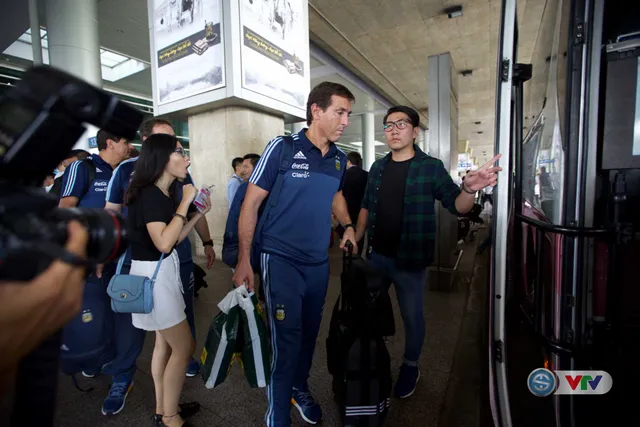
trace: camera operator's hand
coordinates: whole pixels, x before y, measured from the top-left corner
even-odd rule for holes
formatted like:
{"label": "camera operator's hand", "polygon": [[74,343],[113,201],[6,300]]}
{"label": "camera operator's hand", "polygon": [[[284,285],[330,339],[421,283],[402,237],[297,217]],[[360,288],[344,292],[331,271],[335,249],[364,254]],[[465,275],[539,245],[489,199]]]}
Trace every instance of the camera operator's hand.
{"label": "camera operator's hand", "polygon": [[[82,306],[82,302],[85,278],[85,268],[72,265],[56,259],[44,272],[28,282],[0,282],[0,355],[0,379],[16,367],[19,361],[39,344],[44,339],[60,329],[78,313]],[[68,238],[65,249],[79,258],[86,259],[86,247],[88,240],[88,232],[77,222],[73,221],[68,224]]]}

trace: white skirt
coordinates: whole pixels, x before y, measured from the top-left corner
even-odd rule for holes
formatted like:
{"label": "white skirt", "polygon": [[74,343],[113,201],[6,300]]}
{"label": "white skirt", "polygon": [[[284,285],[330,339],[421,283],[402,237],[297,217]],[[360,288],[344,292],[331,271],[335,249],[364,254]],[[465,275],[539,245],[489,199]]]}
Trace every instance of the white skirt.
{"label": "white skirt", "polygon": [[[164,330],[174,326],[186,319],[183,291],[180,275],[180,263],[176,250],[164,258],[157,275],[153,291],[153,310],[148,314],[132,314],[132,322],[134,327],[148,331]],[[130,274],[144,276],[152,278],[158,261],[144,261],[132,260]]]}

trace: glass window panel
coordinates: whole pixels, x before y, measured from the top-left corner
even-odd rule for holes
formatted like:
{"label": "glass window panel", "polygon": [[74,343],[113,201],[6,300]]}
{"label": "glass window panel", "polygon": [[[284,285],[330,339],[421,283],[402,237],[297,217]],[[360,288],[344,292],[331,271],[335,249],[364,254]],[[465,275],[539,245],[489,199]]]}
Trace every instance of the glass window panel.
{"label": "glass window panel", "polygon": [[101,54],[102,58],[105,58],[116,63],[120,63],[130,58],[127,57],[113,52],[107,51],[106,50],[102,53]]}

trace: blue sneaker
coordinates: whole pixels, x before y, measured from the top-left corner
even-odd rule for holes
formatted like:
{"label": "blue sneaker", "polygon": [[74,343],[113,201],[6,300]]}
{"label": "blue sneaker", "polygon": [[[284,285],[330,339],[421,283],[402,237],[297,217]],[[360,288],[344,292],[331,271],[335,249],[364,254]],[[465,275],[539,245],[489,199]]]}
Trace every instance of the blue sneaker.
{"label": "blue sneaker", "polygon": [[189,362],[186,373],[187,378],[188,377],[194,377],[199,373],[200,367],[199,363],[192,357]]}
{"label": "blue sneaker", "polygon": [[294,407],[298,409],[302,418],[309,424],[317,424],[322,418],[322,413],[321,409],[309,392],[304,392],[294,388],[291,402]]}
{"label": "blue sneaker", "polygon": [[111,387],[108,395],[103,402],[102,411],[102,415],[113,415],[117,414],[123,410],[125,405],[126,399],[133,386],[133,381],[126,381],[122,382],[114,382]]}
{"label": "blue sneaker", "polygon": [[394,393],[396,397],[401,398],[406,398],[411,396],[415,391],[418,382],[420,377],[420,372],[417,366],[410,366],[403,364],[400,369],[400,373],[397,381],[395,387]]}

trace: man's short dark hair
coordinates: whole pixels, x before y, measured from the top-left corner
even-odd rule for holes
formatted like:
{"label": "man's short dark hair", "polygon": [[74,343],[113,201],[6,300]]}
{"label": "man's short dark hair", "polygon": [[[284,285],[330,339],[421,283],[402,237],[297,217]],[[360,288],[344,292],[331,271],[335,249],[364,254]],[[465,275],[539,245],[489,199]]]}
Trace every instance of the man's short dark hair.
{"label": "man's short dark hair", "polygon": [[347,154],[347,158],[350,163],[356,166],[362,167],[362,157],[360,153],[356,151],[352,151]]}
{"label": "man's short dark hair", "polygon": [[243,158],[241,157],[237,157],[232,160],[232,168],[234,171],[235,173],[236,168],[242,164],[243,160]]}
{"label": "man's short dark hair", "polygon": [[145,139],[153,134],[153,127],[160,125],[166,125],[173,128],[170,122],[166,120],[162,119],[153,118],[145,121],[140,125],[139,131],[141,139]]}
{"label": "man's short dark hair", "polygon": [[410,107],[406,106],[395,106],[388,109],[386,115],[384,116],[383,123],[386,123],[388,116],[393,113],[400,112],[406,114],[409,118],[413,127],[419,127],[420,121],[419,115],[417,111]]}
{"label": "man's short dark hair", "polygon": [[253,167],[256,165],[260,157],[261,156],[255,153],[250,153],[243,156],[243,161],[249,159]]}
{"label": "man's short dark hair", "polygon": [[123,138],[113,134],[102,129],[98,131],[97,136],[97,145],[99,150],[101,151],[107,149],[107,140],[111,140],[117,143]]}
{"label": "man's short dark hair", "polygon": [[83,160],[91,155],[89,152],[82,149],[73,149],[66,158],[67,159],[76,157],[79,160]]}
{"label": "man's short dark hair", "polygon": [[347,99],[353,102],[355,101],[355,97],[348,88],[338,83],[328,82],[322,82],[312,89],[309,95],[307,103],[307,124],[310,126],[313,120],[312,113],[312,105],[317,104],[324,112],[331,104],[331,99],[333,95],[339,96]]}

